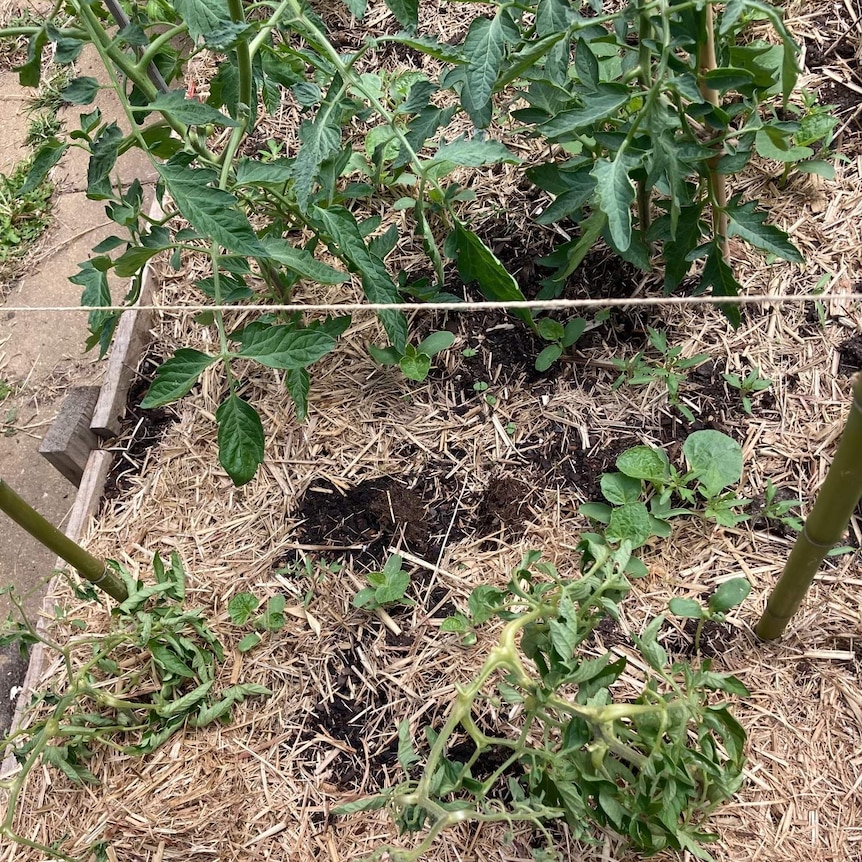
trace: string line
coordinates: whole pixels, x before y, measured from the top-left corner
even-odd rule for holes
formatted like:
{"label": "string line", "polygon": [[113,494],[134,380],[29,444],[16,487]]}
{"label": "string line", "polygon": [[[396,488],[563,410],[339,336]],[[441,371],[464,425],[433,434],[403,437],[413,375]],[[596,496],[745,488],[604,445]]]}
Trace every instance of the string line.
{"label": "string line", "polygon": [[741,296],[622,297],[595,299],[560,299],[509,301],[419,302],[378,303],[353,302],[345,303],[233,304],[138,305],[82,306],[0,306],[0,311],[17,314],[54,312],[65,313],[115,312],[136,310],[144,311],[198,313],[208,311],[233,312],[332,312],[341,313],[391,311],[452,311],[459,312],[528,309],[542,310],[652,306],[657,307],[681,307],[715,305],[744,305],[793,304],[835,301],[855,303],[862,303],[862,293],[816,294],[772,294]]}

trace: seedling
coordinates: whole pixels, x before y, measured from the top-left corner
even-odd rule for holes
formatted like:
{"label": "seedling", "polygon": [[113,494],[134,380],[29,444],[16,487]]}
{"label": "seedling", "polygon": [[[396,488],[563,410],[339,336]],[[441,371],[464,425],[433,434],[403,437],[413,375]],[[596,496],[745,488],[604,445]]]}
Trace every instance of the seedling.
{"label": "seedling", "polygon": [[707,621],[719,624],[723,623],[726,617],[726,613],[743,602],[750,592],[751,586],[748,580],[742,576],[723,583],[711,594],[705,607],[694,599],[678,598],[672,599],[669,604],[669,609],[672,614],[680,617],[698,620],[694,638],[694,649],[696,653],[700,653],[700,643],[704,625]]}
{"label": "seedling", "polygon": [[586,327],[587,321],[582,318],[573,318],[564,325],[551,318],[543,318],[537,321],[537,332],[541,338],[552,343],[543,349],[535,360],[535,370],[542,372],[548,370],[562,355],[569,348],[576,343],[583,333]]}
{"label": "seedling", "polygon": [[[263,611],[253,619],[253,624],[257,631],[246,634],[237,645],[237,650],[241,653],[248,652],[259,644],[262,640],[262,636],[257,632],[277,632],[283,628],[285,621],[284,617],[285,599],[282,594],[278,593],[268,599]],[[259,599],[250,592],[239,592],[231,599],[228,606],[228,612],[233,623],[240,626],[249,622],[261,605]]]}
{"label": "seedling", "polygon": [[370,610],[386,607],[397,604],[408,606],[415,604],[413,600],[406,597],[410,582],[410,574],[402,569],[403,558],[397,554],[393,554],[388,559],[382,571],[369,572],[366,576],[369,586],[361,590],[354,596],[353,603],[354,607]]}
{"label": "seedling", "polygon": [[778,490],[771,480],[767,480],[764,496],[764,506],[759,514],[768,520],[776,521],[797,532],[801,531],[804,522],[798,517],[791,514],[792,510],[801,506],[801,499],[778,499]]}
{"label": "seedling", "polygon": [[410,344],[405,345],[403,352],[393,345],[386,348],[381,348],[374,345],[368,345],[369,352],[376,361],[383,365],[398,366],[406,378],[419,382],[425,380],[430,370],[432,357],[451,346],[454,341],[454,335],[447,331],[439,331],[429,335],[416,347]]}
{"label": "seedling", "polygon": [[[667,537],[671,533],[670,519],[684,514],[695,514],[724,526],[733,526],[750,517],[738,511],[751,501],[723,490],[738,482],[742,474],[742,448],[731,438],[718,431],[705,430],[691,433],[682,446],[689,470],[682,473],[672,466],[663,450],[645,446],[633,447],[620,455],[615,463],[620,472],[604,474],[601,478],[601,489],[607,503],[590,502],[580,507],[580,513],[605,526],[602,538],[615,548],[625,541],[633,551],[655,537]],[[632,556],[626,573],[634,576],[647,574],[644,565]],[[670,502],[675,494],[683,505],[675,507]]]}
{"label": "seedling", "polygon": [[680,384],[686,380],[689,372],[709,359],[708,354],[699,354],[686,358],[681,356],[682,350],[681,346],[669,347],[665,331],[648,327],[648,335],[651,346],[662,356],[657,360],[647,360],[643,351],[639,352],[630,360],[612,359],[613,364],[620,370],[620,374],[612,385],[611,389],[617,389],[625,383],[636,386],[647,385],[656,381],[664,383],[667,393],[669,404],[675,407],[689,422],[693,422],[695,417],[690,408],[680,400],[679,391]]}
{"label": "seedling", "polygon": [[756,366],[744,377],[731,373],[724,373],[722,376],[729,386],[737,390],[741,397],[743,408],[748,415],[753,415],[752,411],[751,396],[756,393],[767,390],[771,385],[771,381],[760,376],[759,370]]}

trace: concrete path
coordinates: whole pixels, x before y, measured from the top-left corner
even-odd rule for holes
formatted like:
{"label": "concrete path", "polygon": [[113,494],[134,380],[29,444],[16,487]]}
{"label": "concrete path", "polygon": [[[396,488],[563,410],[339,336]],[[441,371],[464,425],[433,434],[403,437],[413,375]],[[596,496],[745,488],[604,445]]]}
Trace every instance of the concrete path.
{"label": "concrete path", "polygon": [[[99,385],[102,368],[94,351],[85,355],[86,313],[16,312],[5,310],[9,307],[71,306],[79,303],[81,288],[68,282],[95,244],[111,233],[123,234],[105,215],[104,204],[85,198],[87,155],[78,149],[69,151],[52,174],[55,185],[53,222],[22,277],[0,302],[0,377],[18,385],[21,392],[0,404],[0,474],[17,492],[54,524],[62,525],[77,492],[38,452],[39,444],[61,406],[64,395],[72,385]],[[40,587],[50,575],[56,558],[0,513],[0,587],[12,583],[20,593],[27,593],[30,613],[38,612],[43,591]],[[0,117],[0,171],[9,170],[23,155],[28,119],[24,112],[26,95],[12,72],[0,74]],[[24,665],[16,650],[0,651],[0,736],[8,724],[11,707],[9,689],[20,682]],[[156,172],[140,151],[132,151],[120,163],[119,172],[126,183],[137,176],[151,191]],[[126,124],[110,91],[102,91],[97,102],[106,120],[115,119],[124,130]],[[79,74],[107,78],[94,61],[84,56],[77,64]],[[76,128],[81,107],[60,111],[67,130]],[[10,605],[5,597],[0,597],[0,617],[5,618]],[[118,285],[118,297],[125,292],[126,284]]]}

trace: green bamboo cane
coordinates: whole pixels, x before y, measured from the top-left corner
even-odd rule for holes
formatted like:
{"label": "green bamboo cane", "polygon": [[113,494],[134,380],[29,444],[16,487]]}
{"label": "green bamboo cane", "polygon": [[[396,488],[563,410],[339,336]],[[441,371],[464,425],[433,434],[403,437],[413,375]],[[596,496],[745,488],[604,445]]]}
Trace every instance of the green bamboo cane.
{"label": "green bamboo cane", "polygon": [[44,546],[74,567],[83,578],[101,589],[118,602],[127,600],[128,594],[125,586],[113,573],[104,562],[90,554],[55,527],[12,490],[4,480],[0,479],[0,509]]}
{"label": "green bamboo cane", "polygon": [[862,496],[862,374],[856,374],[853,380],[851,408],[845,428],[832,463],[809,516],[795,543],[781,576],[769,598],[766,609],[756,628],[756,635],[765,641],[779,638],[789,621],[798,609],[823,560],[829,551],[841,538],[848,524],[854,509]]}

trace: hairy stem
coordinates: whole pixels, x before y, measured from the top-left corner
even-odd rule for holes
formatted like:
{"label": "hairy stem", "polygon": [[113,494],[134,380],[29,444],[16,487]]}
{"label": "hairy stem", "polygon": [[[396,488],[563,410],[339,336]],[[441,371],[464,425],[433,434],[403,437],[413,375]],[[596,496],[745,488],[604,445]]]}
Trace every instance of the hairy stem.
{"label": "hairy stem", "polygon": [[[709,196],[713,214],[713,230],[719,241],[723,257],[728,261],[729,255],[727,234],[728,230],[726,177],[718,171],[718,163],[724,153],[723,137],[715,145],[716,155],[707,160]],[[704,100],[717,107],[719,103],[719,92],[710,87],[703,77],[705,73],[717,67],[715,40],[714,10],[711,3],[708,3],[701,14],[701,38],[698,43],[698,53],[699,87]]]}

